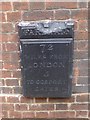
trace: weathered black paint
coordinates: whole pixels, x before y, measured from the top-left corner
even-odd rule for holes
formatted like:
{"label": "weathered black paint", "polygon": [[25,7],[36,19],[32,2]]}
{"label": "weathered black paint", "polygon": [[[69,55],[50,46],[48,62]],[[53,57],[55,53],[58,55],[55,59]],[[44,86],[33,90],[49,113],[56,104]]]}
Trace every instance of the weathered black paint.
{"label": "weathered black paint", "polygon": [[[67,25],[68,27],[67,27],[63,24],[59,23],[57,24],[61,26],[55,26],[56,28],[57,33],[60,32],[64,31],[68,28],[69,28],[68,34],[66,35],[65,31],[63,34],[63,36],[57,35],[56,36],[54,39],[51,33],[53,32],[45,32],[44,29],[47,31],[52,27],[53,28],[52,31],[54,31],[54,24],[49,23],[47,24],[43,23],[42,32],[43,33],[38,35],[38,37],[41,39],[36,39],[37,37],[37,34],[35,34],[36,28],[36,27],[31,26],[31,28],[29,24],[28,29],[34,29],[32,30],[33,36],[31,33],[31,37],[28,32],[27,35],[25,35],[22,28],[24,27],[20,26],[19,27],[19,33],[21,38],[20,41],[21,45],[20,46],[21,58],[21,62],[23,85],[23,95],[27,97],[64,97],[69,97],[71,96],[72,82],[72,70],[73,52],[73,29],[72,24]],[[26,29],[25,25],[24,28],[25,29]],[[49,38],[49,39],[46,38],[50,37]],[[60,29],[57,28],[59,27]]]}

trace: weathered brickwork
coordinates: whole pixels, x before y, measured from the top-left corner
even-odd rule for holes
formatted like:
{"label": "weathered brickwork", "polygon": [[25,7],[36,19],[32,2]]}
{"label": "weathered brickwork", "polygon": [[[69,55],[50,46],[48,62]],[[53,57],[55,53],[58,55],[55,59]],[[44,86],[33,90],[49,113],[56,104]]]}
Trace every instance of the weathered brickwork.
{"label": "weathered brickwork", "polygon": [[[3,114],[2,117],[5,118],[86,118],[90,117],[90,113],[88,110],[88,3],[86,2],[54,2],[46,0],[46,2],[2,2],[0,9],[2,6],[2,12],[0,12],[0,16],[2,29],[0,31],[0,48],[2,52],[2,56],[0,52],[0,71],[2,71],[2,83],[0,93],[1,91],[0,100],[0,104],[2,104],[2,110]],[[45,19],[54,20],[58,20],[73,19],[75,23],[74,34],[75,41],[74,42],[74,55],[73,82],[72,80],[73,88],[73,93],[71,98],[67,99],[62,99],[56,98],[58,99],[50,98],[27,98],[23,97],[22,92],[21,73],[20,64],[19,45],[19,41],[17,29],[17,24],[22,20],[27,21],[43,20],[47,20]]]}

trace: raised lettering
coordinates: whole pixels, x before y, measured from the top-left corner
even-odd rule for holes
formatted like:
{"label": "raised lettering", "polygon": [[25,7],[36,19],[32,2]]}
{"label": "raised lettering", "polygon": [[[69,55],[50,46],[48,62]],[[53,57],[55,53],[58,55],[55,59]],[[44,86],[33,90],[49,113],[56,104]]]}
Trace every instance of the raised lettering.
{"label": "raised lettering", "polygon": [[54,68],[58,67],[58,65],[56,61],[54,64],[53,62],[53,66]]}
{"label": "raised lettering", "polygon": [[35,62],[33,65],[34,68],[37,68],[38,66],[37,62],[36,64]]}
{"label": "raised lettering", "polygon": [[45,67],[45,62],[41,63],[40,62],[40,66],[41,68]]}
{"label": "raised lettering", "polygon": [[49,72],[47,70],[44,74],[44,77],[48,77],[49,76]]}
{"label": "raised lettering", "polygon": [[40,81],[38,80],[36,80],[36,84],[40,84]]}
{"label": "raised lettering", "polygon": [[34,80],[30,80],[30,84],[34,84]]}
{"label": "raised lettering", "polygon": [[37,87],[34,89],[36,92],[40,91],[39,87]]}
{"label": "raised lettering", "polygon": [[41,52],[44,53],[45,49],[45,44],[41,44],[40,47],[42,47]]}
{"label": "raised lettering", "polygon": [[48,45],[48,50],[53,50],[53,45],[51,44]]}
{"label": "raised lettering", "polygon": [[49,61],[47,64],[47,67],[52,67],[51,63]]}

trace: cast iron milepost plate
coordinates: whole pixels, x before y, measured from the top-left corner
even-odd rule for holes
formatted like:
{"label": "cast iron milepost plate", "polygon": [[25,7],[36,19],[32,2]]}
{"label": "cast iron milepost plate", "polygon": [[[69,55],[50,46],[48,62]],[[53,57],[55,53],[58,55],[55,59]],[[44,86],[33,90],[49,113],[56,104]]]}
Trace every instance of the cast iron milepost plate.
{"label": "cast iron milepost plate", "polygon": [[72,67],[72,51],[71,53],[72,45],[72,41],[71,39],[65,40],[61,39],[57,40],[57,39],[51,40],[47,40],[39,41],[35,40],[31,41],[28,40],[28,42],[23,40],[22,44],[22,51],[21,55],[22,63],[23,69],[22,67],[23,83],[23,92],[24,96],[35,97],[70,97],[71,93],[71,85]]}
{"label": "cast iron milepost plate", "polygon": [[20,45],[21,61],[22,82],[23,90],[23,95],[27,97],[49,97],[58,98],[56,97],[63,98],[67,98],[71,96],[72,90],[72,74],[73,50],[73,24],[69,22],[61,22],[55,21],[53,22],[40,22],[28,23],[28,22],[24,24],[20,23],[19,26]]}

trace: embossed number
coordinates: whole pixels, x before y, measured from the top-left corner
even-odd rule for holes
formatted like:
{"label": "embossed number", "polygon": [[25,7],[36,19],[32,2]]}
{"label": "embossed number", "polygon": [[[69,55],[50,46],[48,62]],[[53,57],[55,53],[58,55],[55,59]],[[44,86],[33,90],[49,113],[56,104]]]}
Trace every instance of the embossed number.
{"label": "embossed number", "polygon": [[40,47],[42,47],[42,48],[41,52],[44,53],[46,51],[44,50],[49,50],[49,51],[53,50],[53,45],[51,44],[48,45],[46,49],[46,45],[45,44],[41,44]]}
{"label": "embossed number", "polygon": [[45,44],[41,44],[40,47],[42,47],[42,48],[41,52],[44,53],[45,49]]}
{"label": "embossed number", "polygon": [[48,45],[48,50],[53,50],[53,45],[51,44]]}

